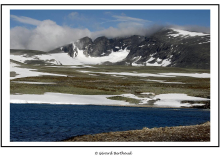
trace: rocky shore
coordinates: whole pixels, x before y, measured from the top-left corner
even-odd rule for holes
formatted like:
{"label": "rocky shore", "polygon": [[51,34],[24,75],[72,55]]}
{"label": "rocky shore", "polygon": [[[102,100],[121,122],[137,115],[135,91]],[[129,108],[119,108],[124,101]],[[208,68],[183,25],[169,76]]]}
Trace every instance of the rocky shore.
{"label": "rocky shore", "polygon": [[210,122],[205,122],[207,123],[196,125],[186,126],[168,127],[152,128],[150,129],[145,127],[141,130],[137,130],[123,131],[115,132],[103,133],[92,135],[88,135],[76,136],[62,141],[69,142],[199,142],[210,141]]}

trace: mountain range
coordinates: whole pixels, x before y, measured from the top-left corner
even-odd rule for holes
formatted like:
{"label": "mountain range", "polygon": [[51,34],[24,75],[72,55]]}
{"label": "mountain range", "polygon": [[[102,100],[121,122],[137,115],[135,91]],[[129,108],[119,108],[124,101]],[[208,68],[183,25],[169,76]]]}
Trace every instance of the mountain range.
{"label": "mountain range", "polygon": [[[91,38],[87,37],[82,38],[74,42],[58,47],[45,53],[40,53],[36,55],[32,54],[25,57],[29,57],[28,61],[23,61],[24,63],[38,61],[44,62],[46,64],[70,65],[89,64],[121,65],[144,66],[155,66],[174,67],[189,68],[210,69],[210,34],[189,31],[172,28],[165,28],[167,29],[162,29],[148,37],[144,36],[134,35],[127,37],[122,37],[114,38],[110,39],[106,37],[99,37],[93,40]],[[18,53],[11,49],[11,53]],[[31,60],[31,56],[35,56],[33,60]],[[12,57],[11,59],[15,60],[17,59]]]}

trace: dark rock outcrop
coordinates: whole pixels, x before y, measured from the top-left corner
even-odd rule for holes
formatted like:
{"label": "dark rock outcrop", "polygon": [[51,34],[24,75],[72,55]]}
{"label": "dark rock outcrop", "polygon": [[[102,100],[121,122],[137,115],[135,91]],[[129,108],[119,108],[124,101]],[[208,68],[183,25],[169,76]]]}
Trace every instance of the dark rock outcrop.
{"label": "dark rock outcrop", "polygon": [[55,49],[49,52],[64,52],[68,53],[72,57],[77,56],[79,50],[83,50],[84,55],[94,57],[98,57],[107,56],[113,52],[118,52],[118,51],[126,49],[130,51],[126,59],[120,62],[114,63],[117,65],[152,65],[174,67],[193,68],[210,69],[210,35],[208,34],[198,36],[182,35],[178,33],[175,29],[163,29],[159,31],[148,37],[141,36],[135,35],[128,37],[121,37],[110,39],[103,37],[98,37],[93,41],[88,36],[78,40],[72,44],[69,44]]}

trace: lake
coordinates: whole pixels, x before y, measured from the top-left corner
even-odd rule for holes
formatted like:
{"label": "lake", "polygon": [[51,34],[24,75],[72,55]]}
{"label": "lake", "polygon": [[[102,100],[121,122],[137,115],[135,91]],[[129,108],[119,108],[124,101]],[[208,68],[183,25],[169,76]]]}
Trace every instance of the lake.
{"label": "lake", "polygon": [[115,131],[121,131],[141,129],[145,127],[151,128],[158,127],[188,125],[193,125],[203,123],[210,120],[210,110],[190,108],[156,108],[132,107],[110,106],[84,105],[69,105],[35,104],[10,104],[10,141],[13,142],[18,141],[23,142],[58,141],[69,138],[73,136],[99,133]]}

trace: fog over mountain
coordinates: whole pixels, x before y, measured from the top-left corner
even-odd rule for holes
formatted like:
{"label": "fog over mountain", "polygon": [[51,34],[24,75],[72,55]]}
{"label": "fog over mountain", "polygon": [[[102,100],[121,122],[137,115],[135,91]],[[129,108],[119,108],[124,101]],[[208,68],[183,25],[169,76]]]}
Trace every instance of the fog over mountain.
{"label": "fog over mountain", "polygon": [[[191,31],[197,31],[206,33],[210,33],[209,28],[197,26],[179,26],[169,25],[163,26],[165,25],[154,24],[146,26],[143,26],[136,23],[132,23],[129,25],[125,23],[121,23],[118,27],[111,27],[97,31],[93,31],[93,32],[86,28],[73,28],[66,26],[61,26],[50,20],[38,21],[31,21],[23,18],[24,23],[31,23],[37,26],[30,29],[23,27],[15,27],[10,30],[10,49],[28,49],[35,50],[48,51],[54,48],[54,47],[58,47],[75,41],[79,39],[87,36],[94,40],[98,37],[104,36],[108,38],[124,37],[129,36],[136,35],[145,36],[149,36],[160,30],[161,28],[174,26],[176,28],[185,29]],[[18,17],[13,17],[16,18]]]}

